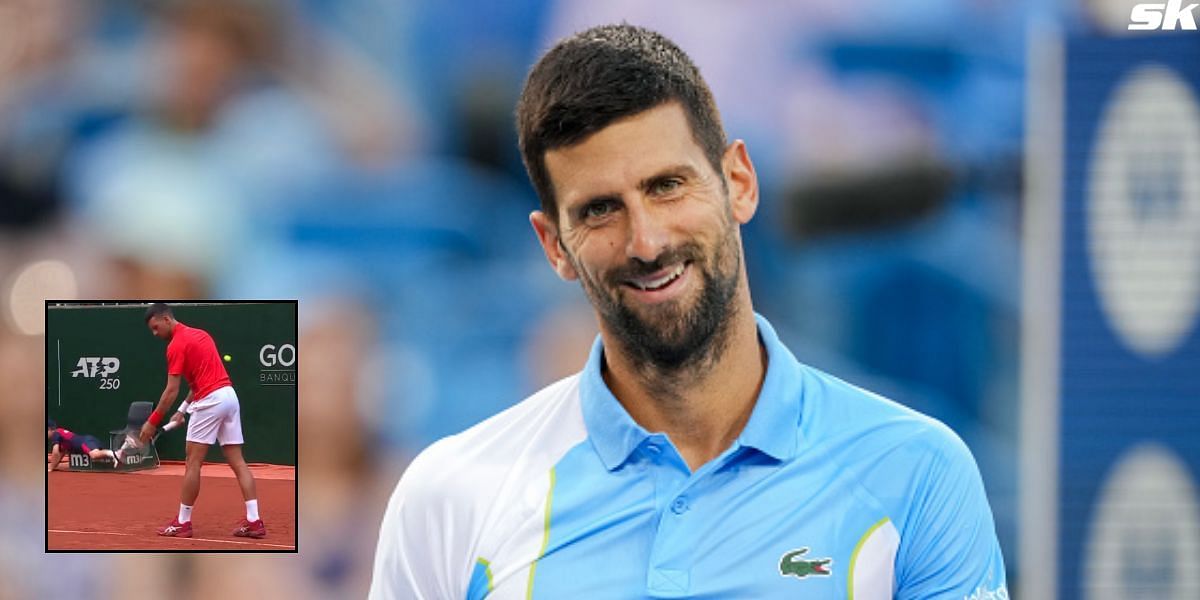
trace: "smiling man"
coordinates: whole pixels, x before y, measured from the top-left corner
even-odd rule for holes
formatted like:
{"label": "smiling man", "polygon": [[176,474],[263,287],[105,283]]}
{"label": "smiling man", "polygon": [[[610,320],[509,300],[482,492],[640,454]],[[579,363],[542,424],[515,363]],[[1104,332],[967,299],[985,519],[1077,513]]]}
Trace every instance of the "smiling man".
{"label": "smiling man", "polygon": [[531,70],[517,110],[521,151],[542,205],[530,221],[552,267],[564,280],[579,280],[596,313],[600,331],[584,369],[461,434],[440,441],[421,453],[401,479],[381,524],[371,598],[1007,598],[1003,563],[978,469],[963,442],[938,422],[797,362],[764,318],[753,313],[739,228],[754,216],[759,199],[755,169],[743,140],[727,143],[711,93],[686,54],[659,34],[629,25],[595,27],[558,43]]}

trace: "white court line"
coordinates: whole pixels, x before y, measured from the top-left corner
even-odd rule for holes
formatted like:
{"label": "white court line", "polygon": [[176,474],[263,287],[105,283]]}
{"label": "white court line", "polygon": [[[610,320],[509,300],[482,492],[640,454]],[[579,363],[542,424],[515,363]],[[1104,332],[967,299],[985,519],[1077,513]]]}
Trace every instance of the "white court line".
{"label": "white court line", "polygon": [[[172,539],[214,542],[221,543],[251,545],[259,545],[290,549],[296,547],[291,545],[282,545],[259,542],[247,542],[201,538],[183,538],[181,537]],[[108,532],[86,531],[64,530],[48,529],[47,532],[60,533],[85,534],[106,535],[133,536],[135,534]],[[161,536],[164,537],[174,537],[172,536]]]}
{"label": "white court line", "polygon": [[62,533],[71,533],[88,534],[111,535],[132,536],[135,534],[104,532],[81,531],[67,530],[62,530],[48,529],[47,532]]}

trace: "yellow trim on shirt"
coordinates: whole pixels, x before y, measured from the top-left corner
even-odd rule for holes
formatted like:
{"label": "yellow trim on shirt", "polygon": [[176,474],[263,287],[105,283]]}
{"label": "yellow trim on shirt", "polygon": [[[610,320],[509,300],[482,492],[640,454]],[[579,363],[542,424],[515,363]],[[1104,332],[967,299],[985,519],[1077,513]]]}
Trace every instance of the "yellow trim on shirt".
{"label": "yellow trim on shirt", "polygon": [[848,600],[854,600],[854,573],[858,555],[866,540],[880,527],[884,524],[889,521],[889,517],[884,517],[873,525],[861,536],[854,549],[850,558],[850,565],[848,571]]}
{"label": "yellow trim on shirt", "polygon": [[549,488],[547,494],[545,505],[543,532],[543,540],[542,545],[537,557],[530,566],[529,577],[526,598],[528,600],[532,600],[533,594],[533,584],[537,562],[544,556],[548,546],[550,532],[551,510],[551,504],[556,480],[555,469],[552,467],[549,472]]}

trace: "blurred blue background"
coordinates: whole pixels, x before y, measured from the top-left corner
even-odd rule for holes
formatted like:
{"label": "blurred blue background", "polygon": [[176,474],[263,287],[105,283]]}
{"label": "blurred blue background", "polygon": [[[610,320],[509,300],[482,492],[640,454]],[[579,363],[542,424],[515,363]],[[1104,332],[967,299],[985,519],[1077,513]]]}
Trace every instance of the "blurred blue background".
{"label": "blurred blue background", "polygon": [[[548,269],[526,219],[537,203],[518,156],[512,112],[526,70],[554,40],[594,24],[623,20],[661,30],[692,56],[714,90],[729,138],[745,139],[761,178],[763,209],[743,233],[754,301],[801,360],[944,420],[968,442],[982,469],[1015,588],[1021,205],[1028,31],[1039,25],[1084,30],[1100,26],[1081,5],[1027,0],[891,0],[623,1],[399,2],[380,0],[103,0],[7,0],[0,8],[0,276],[5,318],[0,333],[0,408],[14,417],[0,420],[0,515],[41,513],[42,472],[20,459],[39,446],[43,298],[298,298],[301,302],[301,556],[240,564],[218,557],[117,558],[76,556],[52,558],[63,578],[18,581],[13,597],[43,597],[60,584],[107,597],[184,580],[189,590],[249,596],[348,597],[365,593],[382,504],[408,458],[439,437],[462,430],[581,367],[596,327],[581,292]],[[42,529],[0,521],[0,546],[39,549]],[[291,579],[291,588],[249,588],[222,575],[248,567]],[[0,557],[0,580],[49,565],[50,558]],[[151,560],[161,577],[128,581]],[[347,532],[327,545],[322,532]]]}

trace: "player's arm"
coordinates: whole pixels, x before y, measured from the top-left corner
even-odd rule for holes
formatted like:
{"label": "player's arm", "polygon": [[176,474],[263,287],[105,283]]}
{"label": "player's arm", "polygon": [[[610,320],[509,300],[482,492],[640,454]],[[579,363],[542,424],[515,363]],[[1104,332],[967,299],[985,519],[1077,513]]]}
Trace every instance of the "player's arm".
{"label": "player's arm", "polygon": [[189,404],[193,399],[192,391],[189,389],[188,393],[185,398],[177,410],[172,416],[169,422],[162,427],[164,432],[178,427],[183,424],[186,418],[185,413]]}
{"label": "player's arm", "polygon": [[183,413],[188,405],[193,401],[193,393],[190,388],[182,403],[177,411],[177,414]]}
{"label": "player's arm", "polygon": [[181,375],[168,375],[165,387],[156,406],[155,411],[161,414],[165,414],[179,396],[179,391],[181,384]]}
{"label": "player's arm", "polygon": [[167,411],[178,397],[180,386],[181,376],[168,374],[166,384],[154,411],[148,420],[143,425],[140,434],[140,438],[143,443],[148,442],[161,422]]}
{"label": "player's arm", "polygon": [[185,419],[183,408],[181,407],[170,419],[170,420],[163,428],[164,432],[178,427],[184,423]]}
{"label": "player's arm", "polygon": [[898,587],[895,597],[901,600],[938,598],[1007,597],[1005,569],[991,511],[977,465],[966,445],[948,429],[941,428],[923,440],[932,443],[933,450],[916,472],[915,500],[907,529],[908,534],[901,544],[896,561]]}
{"label": "player's arm", "polygon": [[51,456],[48,468],[48,472],[55,470],[62,457],[62,453],[60,449],[60,444],[55,443],[52,448]]}

